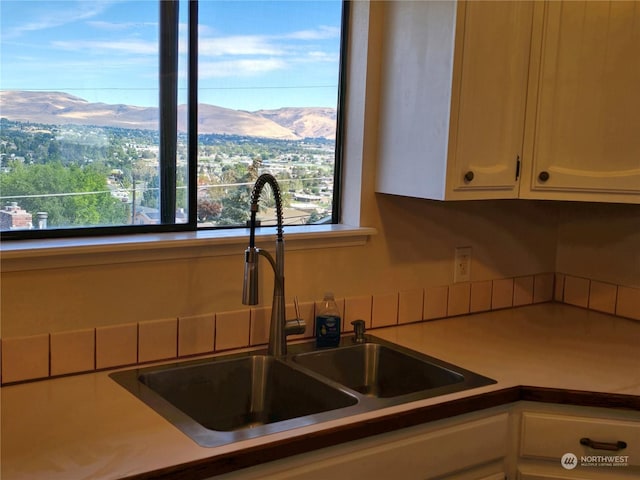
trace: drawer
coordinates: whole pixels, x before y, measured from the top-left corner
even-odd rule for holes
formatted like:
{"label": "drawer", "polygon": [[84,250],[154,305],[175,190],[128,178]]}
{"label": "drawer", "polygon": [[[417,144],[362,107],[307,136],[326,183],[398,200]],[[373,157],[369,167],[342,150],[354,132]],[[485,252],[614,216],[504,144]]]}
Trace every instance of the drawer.
{"label": "drawer", "polygon": [[[623,456],[628,457],[624,460],[629,465],[640,466],[640,422],[629,420],[619,420],[559,415],[523,412],[520,452],[521,457],[552,459],[558,460],[566,453],[573,453],[580,463],[581,457],[608,456]],[[581,439],[590,439],[593,443],[589,446],[581,443]],[[627,447],[621,448],[614,446],[619,442],[625,442]]]}

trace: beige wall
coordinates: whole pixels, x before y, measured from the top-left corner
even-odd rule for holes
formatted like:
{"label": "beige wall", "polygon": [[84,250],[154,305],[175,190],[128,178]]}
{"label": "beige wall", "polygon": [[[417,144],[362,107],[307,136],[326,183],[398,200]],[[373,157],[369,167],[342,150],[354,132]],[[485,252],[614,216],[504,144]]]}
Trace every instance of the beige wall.
{"label": "beige wall", "polygon": [[558,209],[559,220],[556,271],[616,284],[636,287],[640,287],[640,205],[598,204],[568,202],[559,204]]}

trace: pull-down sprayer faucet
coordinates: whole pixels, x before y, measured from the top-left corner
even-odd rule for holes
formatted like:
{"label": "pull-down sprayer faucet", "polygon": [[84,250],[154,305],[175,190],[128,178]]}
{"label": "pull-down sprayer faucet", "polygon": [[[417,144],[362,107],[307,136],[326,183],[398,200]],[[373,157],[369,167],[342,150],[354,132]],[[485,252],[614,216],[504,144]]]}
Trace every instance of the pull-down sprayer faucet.
{"label": "pull-down sprayer faucet", "polygon": [[[249,246],[245,252],[245,263],[242,302],[246,305],[256,305],[258,301],[258,275],[259,255],[265,256],[272,267],[275,274],[273,299],[269,334],[268,355],[283,356],[287,353],[286,335],[304,333],[306,326],[299,314],[296,301],[296,319],[287,321],[285,312],[286,308],[284,293],[284,249],[282,203],[280,189],[275,177],[266,173],[259,176],[253,188],[251,196],[251,208]],[[255,247],[255,238],[256,216],[259,207],[258,203],[263,188],[266,183],[270,185],[274,195],[276,206],[277,226],[276,249],[275,259],[266,251]]]}

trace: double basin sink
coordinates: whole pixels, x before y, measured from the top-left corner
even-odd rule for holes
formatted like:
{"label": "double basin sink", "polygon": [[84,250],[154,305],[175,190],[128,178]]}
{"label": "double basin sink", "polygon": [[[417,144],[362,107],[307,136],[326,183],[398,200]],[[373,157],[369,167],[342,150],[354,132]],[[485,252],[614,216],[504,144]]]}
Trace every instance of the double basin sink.
{"label": "double basin sink", "polygon": [[344,337],[338,347],[317,349],[313,342],[290,345],[288,354],[282,358],[269,357],[263,350],[112,373],[112,378],[202,446],[212,447],[375,410],[391,406],[492,384],[494,380],[366,334],[365,341],[357,342],[351,337]]}

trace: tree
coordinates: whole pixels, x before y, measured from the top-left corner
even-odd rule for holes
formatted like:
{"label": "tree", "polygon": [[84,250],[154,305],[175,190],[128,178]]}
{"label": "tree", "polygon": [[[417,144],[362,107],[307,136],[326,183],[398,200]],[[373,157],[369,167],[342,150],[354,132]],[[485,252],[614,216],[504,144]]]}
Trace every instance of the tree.
{"label": "tree", "polygon": [[[259,175],[259,170],[262,162],[260,156],[255,156],[250,166],[242,164],[235,164],[222,172],[227,179],[235,178],[234,182],[228,182],[241,184],[236,186],[223,197],[221,201],[222,205],[221,217],[217,224],[222,225],[244,225],[249,220],[250,216],[251,192],[252,188],[251,183],[255,182]],[[242,185],[248,183],[250,185]]]}
{"label": "tree", "polygon": [[235,187],[222,198],[222,207],[221,218],[217,223],[220,225],[245,225],[250,217],[250,211],[249,207],[251,202],[251,192],[249,187],[245,186],[238,186],[240,187]]}
{"label": "tree", "polygon": [[200,196],[199,194],[198,199],[197,216],[199,222],[208,222],[213,221],[219,218],[223,208],[221,203],[212,199],[206,195]]}
{"label": "tree", "polygon": [[128,220],[127,207],[111,195],[106,182],[108,172],[93,166],[82,167],[74,166],[65,166],[56,161],[45,164],[26,165],[15,161],[10,163],[8,170],[0,175],[0,187],[3,197],[30,197],[16,199],[22,208],[32,214],[42,211],[48,213],[48,227],[58,227],[116,225],[126,224]]}

